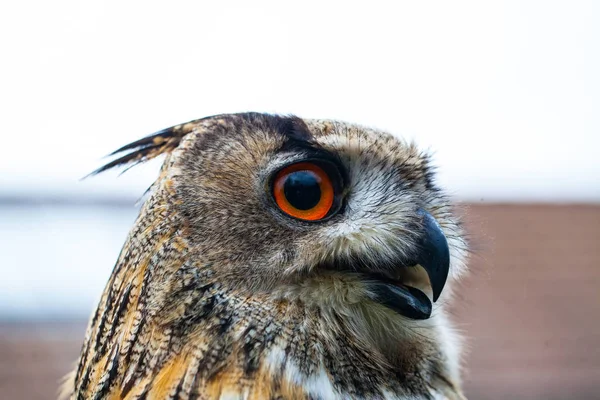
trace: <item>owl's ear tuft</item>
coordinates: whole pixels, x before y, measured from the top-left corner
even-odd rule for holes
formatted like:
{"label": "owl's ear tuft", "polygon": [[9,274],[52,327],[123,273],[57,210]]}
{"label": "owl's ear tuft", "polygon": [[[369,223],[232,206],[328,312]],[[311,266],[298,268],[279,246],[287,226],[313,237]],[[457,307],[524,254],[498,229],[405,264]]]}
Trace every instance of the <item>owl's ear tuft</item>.
{"label": "owl's ear tuft", "polygon": [[127,152],[126,154],[108,163],[89,174],[86,178],[90,176],[96,175],[110,169],[127,165],[130,165],[126,170],[138,164],[152,159],[160,155],[169,153],[175,149],[186,135],[193,131],[197,124],[201,120],[195,120],[187,123],[164,129],[146,137],[126,145],[109,154],[109,157],[122,153]]}

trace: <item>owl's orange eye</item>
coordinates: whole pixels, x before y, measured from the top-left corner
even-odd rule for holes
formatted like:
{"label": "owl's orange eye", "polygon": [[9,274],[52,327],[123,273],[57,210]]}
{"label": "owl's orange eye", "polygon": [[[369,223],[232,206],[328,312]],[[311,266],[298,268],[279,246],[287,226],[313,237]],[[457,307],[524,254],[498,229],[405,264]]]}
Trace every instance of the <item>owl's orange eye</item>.
{"label": "owl's orange eye", "polygon": [[310,221],[316,221],[322,219],[328,215],[334,204],[335,196],[334,187],[330,177],[323,168],[316,164],[311,162],[301,162],[286,167],[278,172],[273,182],[273,196],[278,206],[282,211],[291,216],[300,219]]}

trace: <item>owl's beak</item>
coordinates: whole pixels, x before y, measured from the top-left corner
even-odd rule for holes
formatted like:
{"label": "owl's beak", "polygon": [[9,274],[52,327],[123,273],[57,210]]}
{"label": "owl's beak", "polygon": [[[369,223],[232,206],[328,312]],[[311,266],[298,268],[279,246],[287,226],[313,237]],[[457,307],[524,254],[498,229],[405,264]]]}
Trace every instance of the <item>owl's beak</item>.
{"label": "owl's beak", "polygon": [[418,243],[418,250],[416,260],[416,264],[420,265],[426,271],[429,278],[433,294],[433,302],[437,301],[445,285],[449,272],[450,258],[448,242],[439,224],[431,214],[423,210],[419,210],[419,214],[423,216],[423,225],[424,231]]}
{"label": "owl's beak", "polygon": [[[439,224],[432,215],[423,210],[419,210],[419,215],[423,217],[422,224],[423,230],[419,239],[414,258],[407,265],[418,265],[428,274],[434,302],[438,299],[445,285],[449,271],[450,258],[448,242]],[[432,304],[428,296],[420,290],[409,285],[384,279],[370,283],[370,289],[373,294],[373,300],[382,304],[411,319],[426,319],[431,316]]]}

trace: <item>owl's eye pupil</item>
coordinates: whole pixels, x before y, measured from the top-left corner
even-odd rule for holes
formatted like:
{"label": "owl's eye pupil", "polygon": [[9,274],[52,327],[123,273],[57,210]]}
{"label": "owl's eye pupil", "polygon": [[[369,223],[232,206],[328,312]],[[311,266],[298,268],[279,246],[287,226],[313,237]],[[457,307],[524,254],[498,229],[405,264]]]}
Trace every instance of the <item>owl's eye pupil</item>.
{"label": "owl's eye pupil", "polygon": [[299,210],[309,210],[318,205],[321,198],[320,179],[313,171],[297,171],[287,176],[284,185],[284,194],[288,202],[294,207]]}

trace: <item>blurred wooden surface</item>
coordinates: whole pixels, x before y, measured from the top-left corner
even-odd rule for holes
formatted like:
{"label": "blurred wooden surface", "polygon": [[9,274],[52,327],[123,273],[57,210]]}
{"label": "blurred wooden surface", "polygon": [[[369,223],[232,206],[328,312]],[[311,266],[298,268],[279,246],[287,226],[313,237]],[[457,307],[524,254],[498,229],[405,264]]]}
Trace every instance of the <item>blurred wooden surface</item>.
{"label": "blurred wooden surface", "polygon": [[[600,206],[498,205],[472,205],[467,208],[465,222],[475,250],[470,265],[473,272],[463,284],[452,312],[458,328],[466,333],[469,352],[466,357],[467,371],[464,378],[467,395],[471,400],[486,399],[600,399],[600,217]],[[79,351],[86,321],[64,322],[46,322],[0,323],[0,399],[52,399],[56,397],[57,382],[70,368]]]}
{"label": "blurred wooden surface", "polygon": [[472,237],[476,253],[471,260],[472,275],[464,282],[454,305],[459,328],[467,333],[470,352],[467,358],[468,371],[465,377],[465,386],[471,399],[600,399],[600,206],[499,205],[495,206],[471,206],[467,211],[467,228]]}

